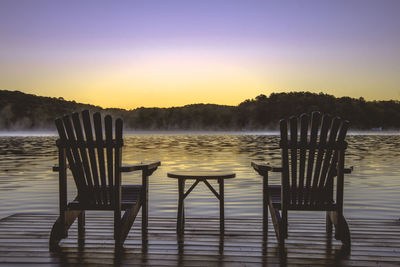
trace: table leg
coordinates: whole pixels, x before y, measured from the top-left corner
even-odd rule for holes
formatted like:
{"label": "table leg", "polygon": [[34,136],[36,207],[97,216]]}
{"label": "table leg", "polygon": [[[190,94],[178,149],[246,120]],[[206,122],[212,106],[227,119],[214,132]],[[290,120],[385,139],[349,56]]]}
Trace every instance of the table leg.
{"label": "table leg", "polygon": [[185,214],[184,201],[185,185],[185,180],[183,180],[182,183],[182,230],[184,230],[185,222]]}
{"label": "table leg", "polygon": [[219,179],[219,184],[220,206],[220,232],[223,233],[224,231],[224,179],[220,178],[222,179]]}
{"label": "table leg", "polygon": [[183,178],[179,178],[178,181],[178,188],[179,194],[178,205],[177,224],[177,231],[178,233],[182,233],[184,228],[184,182],[185,182]]}

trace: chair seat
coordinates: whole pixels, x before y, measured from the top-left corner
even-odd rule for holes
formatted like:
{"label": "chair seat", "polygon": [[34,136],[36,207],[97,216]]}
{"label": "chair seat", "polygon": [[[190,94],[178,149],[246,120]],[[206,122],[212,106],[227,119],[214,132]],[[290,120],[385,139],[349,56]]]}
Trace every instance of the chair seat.
{"label": "chair seat", "polygon": [[[141,202],[141,196],[143,185],[121,185],[121,209],[124,210],[128,209],[137,204]],[[114,210],[113,204],[112,206],[109,201],[110,197],[110,188],[107,188],[106,191],[108,201],[102,203],[96,202],[86,203],[80,203],[77,197],[75,200],[68,203],[68,209],[73,210]],[[100,191],[97,193],[100,194]]]}
{"label": "chair seat", "polygon": [[[337,204],[330,200],[323,200],[320,198],[318,198],[318,202],[308,202],[302,201],[301,203],[297,202],[294,203],[292,202],[289,203],[288,208],[290,210],[319,210],[323,211],[330,210],[336,210],[336,205]],[[279,185],[271,185],[268,187],[268,191],[271,197],[273,206],[278,209],[281,210],[281,186]],[[290,195],[292,194],[291,189],[289,193]]]}

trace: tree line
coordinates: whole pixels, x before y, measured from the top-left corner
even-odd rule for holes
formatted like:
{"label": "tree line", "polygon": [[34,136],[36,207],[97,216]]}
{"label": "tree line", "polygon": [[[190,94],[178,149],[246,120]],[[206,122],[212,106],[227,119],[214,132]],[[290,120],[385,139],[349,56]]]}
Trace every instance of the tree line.
{"label": "tree line", "polygon": [[54,130],[54,122],[55,118],[81,110],[88,109],[93,112],[99,111],[103,114],[110,114],[116,117],[121,117],[124,121],[125,128],[133,130],[226,130],[242,131],[265,130],[276,130],[280,119],[311,112],[316,110],[344,118],[350,121],[352,129],[365,130],[376,128],[387,130],[400,129],[400,102],[395,100],[383,101],[367,101],[363,98],[337,97],[328,94],[304,92],[273,93],[268,96],[262,94],[252,99],[248,99],[236,106],[209,104],[193,104],[180,107],[162,108],[146,108],[142,107],[131,110],[117,109],[104,109],[98,106],[78,103],[60,98],[43,97],[16,91],[0,90],[0,130],[33,130],[37,129]]}

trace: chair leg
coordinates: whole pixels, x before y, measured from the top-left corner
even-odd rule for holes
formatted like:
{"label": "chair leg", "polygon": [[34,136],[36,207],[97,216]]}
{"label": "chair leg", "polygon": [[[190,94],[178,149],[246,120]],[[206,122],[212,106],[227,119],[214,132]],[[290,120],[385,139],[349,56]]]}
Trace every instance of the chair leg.
{"label": "chair leg", "polygon": [[73,211],[65,211],[62,215],[58,217],[52,228],[49,240],[49,249],[50,251],[54,251],[58,249],[59,248],[58,244],[61,240],[62,239],[67,237],[68,235],[68,230],[77,217],[83,212],[79,210],[75,210]]}
{"label": "chair leg", "polygon": [[326,212],[326,233],[329,235],[333,234],[332,233],[332,222],[330,217],[329,212]]}
{"label": "chair leg", "polygon": [[282,210],[282,234],[283,238],[287,238],[288,236],[288,211],[286,210]]}
{"label": "chair leg", "polygon": [[335,228],[335,239],[337,240],[341,240],[344,246],[350,248],[351,244],[351,237],[349,228],[346,220],[342,214],[340,214],[336,211],[331,211],[328,213],[331,221],[334,224]]}
{"label": "chair leg", "polygon": [[285,226],[282,222],[279,226],[279,244],[282,250],[285,246],[285,239],[287,236],[287,230],[285,230]]}
{"label": "chair leg", "polygon": [[58,249],[59,247],[59,245],[58,245],[61,240],[62,239],[67,237],[68,235],[68,229],[66,229],[66,226],[61,217],[62,216],[58,217],[52,228],[49,241],[49,249],[50,251],[54,251]]}
{"label": "chair leg", "polygon": [[282,210],[282,221],[280,225],[280,240],[279,240],[281,248],[282,250],[285,246],[285,240],[288,236],[288,211],[286,210]]}
{"label": "chair leg", "polygon": [[147,199],[146,201],[145,199],[146,203],[145,205],[142,205],[142,219],[141,224],[142,232],[141,230],[142,238],[143,239],[147,239],[148,231],[148,210]]}
{"label": "chair leg", "polygon": [[350,248],[351,246],[351,237],[350,232],[347,221],[346,220],[344,217],[345,216],[341,216],[338,223],[338,228],[335,235],[336,239],[337,239],[341,240],[344,246]]}
{"label": "chair leg", "polygon": [[278,243],[281,248],[284,248],[285,243],[284,241],[285,237],[284,232],[284,227],[282,218],[278,209],[273,207],[272,208],[272,203],[271,206],[269,208],[271,215],[271,217],[274,228]]}
{"label": "chair leg", "polygon": [[85,211],[82,211],[78,217],[78,239],[83,240],[85,237]]}
{"label": "chair leg", "polygon": [[115,246],[118,247],[122,247],[127,237],[136,217],[139,212],[141,205],[140,204],[136,204],[129,209],[125,210],[123,215],[122,218],[118,216],[115,216],[116,219],[120,218],[120,220],[116,220],[117,222],[115,225],[114,233],[115,239]]}
{"label": "chair leg", "polygon": [[[268,186],[266,178],[264,176],[263,185],[263,233],[265,238],[269,237],[268,236],[268,213],[269,205]],[[271,211],[272,213],[272,210]]]}
{"label": "chair leg", "polygon": [[265,238],[269,237],[268,236],[268,204],[265,204],[264,202],[263,211],[263,233]]}
{"label": "chair leg", "polygon": [[121,245],[121,211],[119,210],[115,210],[114,213],[114,233],[115,247],[120,247]]}

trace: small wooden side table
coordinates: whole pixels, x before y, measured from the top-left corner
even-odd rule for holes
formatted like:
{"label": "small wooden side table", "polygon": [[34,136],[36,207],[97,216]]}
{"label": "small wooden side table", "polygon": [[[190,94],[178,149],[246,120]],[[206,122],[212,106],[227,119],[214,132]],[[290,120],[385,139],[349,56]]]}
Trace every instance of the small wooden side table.
{"label": "small wooden side table", "polygon": [[[214,171],[179,171],[175,172],[170,172],[166,175],[171,178],[177,178],[178,180],[179,199],[178,202],[177,225],[177,233],[183,233],[184,229],[184,200],[197,185],[202,181],[211,191],[215,195],[219,201],[220,209],[220,231],[224,233],[224,179],[235,178],[235,173],[230,172]],[[207,180],[217,180],[219,184],[219,192],[217,192]],[[185,180],[195,180],[189,189],[185,192]]]}

